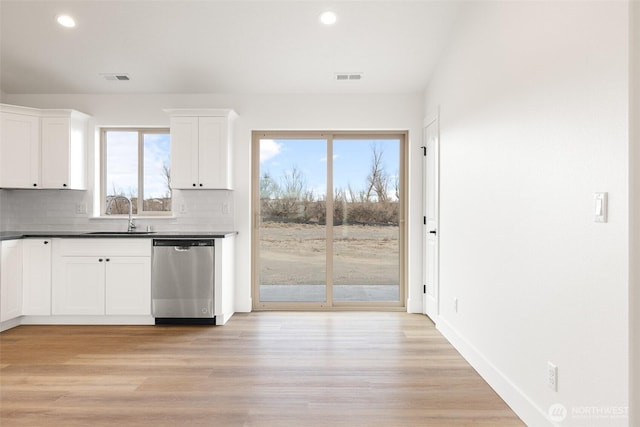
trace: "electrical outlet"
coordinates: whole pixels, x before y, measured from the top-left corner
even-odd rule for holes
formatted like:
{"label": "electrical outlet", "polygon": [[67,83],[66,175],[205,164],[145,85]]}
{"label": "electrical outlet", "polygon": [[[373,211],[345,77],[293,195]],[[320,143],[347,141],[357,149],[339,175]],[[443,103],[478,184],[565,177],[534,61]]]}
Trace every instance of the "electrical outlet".
{"label": "electrical outlet", "polygon": [[84,203],[79,203],[77,204],[76,205],[76,214],[86,214],[87,212],[87,205]]}
{"label": "electrical outlet", "polygon": [[547,383],[549,387],[550,388],[557,393],[558,389],[558,367],[552,363],[548,361],[547,368]]}
{"label": "electrical outlet", "polygon": [[453,308],[455,313],[458,313],[458,299],[456,296],[453,301]]}
{"label": "electrical outlet", "polygon": [[180,207],[180,212],[181,214],[185,214],[187,213],[187,209],[185,204],[181,204]]}
{"label": "electrical outlet", "polygon": [[226,215],[227,214],[229,214],[229,204],[227,203],[223,203],[222,206],[222,213]]}

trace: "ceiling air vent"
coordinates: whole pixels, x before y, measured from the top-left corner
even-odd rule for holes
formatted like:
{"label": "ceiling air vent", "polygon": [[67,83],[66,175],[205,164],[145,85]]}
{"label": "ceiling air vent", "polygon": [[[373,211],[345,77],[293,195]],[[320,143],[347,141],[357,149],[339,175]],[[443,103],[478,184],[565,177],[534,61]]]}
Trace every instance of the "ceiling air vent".
{"label": "ceiling air vent", "polygon": [[346,81],[361,80],[363,77],[363,73],[335,73],[335,79],[338,81]]}
{"label": "ceiling air vent", "polygon": [[100,74],[105,80],[114,81],[126,81],[130,80],[129,75],[125,73],[104,73]]}

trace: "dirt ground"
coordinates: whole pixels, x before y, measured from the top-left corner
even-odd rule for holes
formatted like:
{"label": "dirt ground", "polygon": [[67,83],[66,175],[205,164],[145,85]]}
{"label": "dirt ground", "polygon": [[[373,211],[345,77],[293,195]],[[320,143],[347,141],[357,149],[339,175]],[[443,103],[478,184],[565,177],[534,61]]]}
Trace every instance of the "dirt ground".
{"label": "dirt ground", "polygon": [[[261,284],[266,285],[275,284],[279,285],[324,284],[326,272],[325,258],[326,248],[326,229],[323,225],[265,222],[261,226],[260,258],[261,266]],[[333,227],[334,239],[334,269],[333,282],[337,285],[397,285],[399,281],[399,228],[394,226],[342,225]]]}

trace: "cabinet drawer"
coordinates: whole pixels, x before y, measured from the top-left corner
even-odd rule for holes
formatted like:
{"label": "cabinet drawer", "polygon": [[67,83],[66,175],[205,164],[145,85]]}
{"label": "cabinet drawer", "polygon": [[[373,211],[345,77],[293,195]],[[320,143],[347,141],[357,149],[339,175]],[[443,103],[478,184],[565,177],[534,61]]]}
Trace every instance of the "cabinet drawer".
{"label": "cabinet drawer", "polygon": [[55,239],[54,246],[58,256],[141,256],[151,256],[151,239],[141,238],[130,239],[124,238],[85,238],[81,239]]}

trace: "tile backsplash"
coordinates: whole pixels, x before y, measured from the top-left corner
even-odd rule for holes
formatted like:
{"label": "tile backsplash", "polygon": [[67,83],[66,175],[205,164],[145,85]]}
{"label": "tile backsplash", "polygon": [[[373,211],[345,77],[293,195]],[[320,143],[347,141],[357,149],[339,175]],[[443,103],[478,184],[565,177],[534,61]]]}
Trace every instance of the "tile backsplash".
{"label": "tile backsplash", "polygon": [[4,190],[0,189],[0,231],[5,231],[8,229],[6,224],[7,220],[7,213],[5,207],[7,204],[6,200],[7,198],[7,192]]}
{"label": "tile backsplash", "polygon": [[[0,231],[124,231],[126,227],[126,219],[119,217],[96,218],[91,214],[93,202],[88,191],[60,190],[0,190]],[[143,217],[135,219],[138,228],[144,230],[148,225],[157,231],[226,231],[235,229],[234,214],[234,192],[227,190],[173,190],[173,217]],[[83,213],[83,207],[87,208],[87,213]]]}

